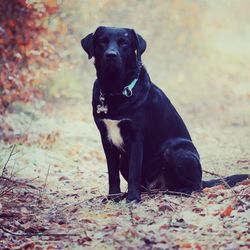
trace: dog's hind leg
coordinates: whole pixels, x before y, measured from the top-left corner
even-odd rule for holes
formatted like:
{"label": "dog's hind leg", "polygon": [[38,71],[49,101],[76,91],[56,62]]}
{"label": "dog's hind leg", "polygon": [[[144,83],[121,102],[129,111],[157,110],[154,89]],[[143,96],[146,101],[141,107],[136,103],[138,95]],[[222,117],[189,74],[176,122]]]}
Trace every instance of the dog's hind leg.
{"label": "dog's hind leg", "polygon": [[193,144],[190,140],[178,138],[165,143],[165,148],[163,151],[163,156],[165,165],[164,174],[168,188],[174,191],[186,193],[190,193],[193,191],[201,189],[201,185],[202,173],[201,166],[198,153]]}

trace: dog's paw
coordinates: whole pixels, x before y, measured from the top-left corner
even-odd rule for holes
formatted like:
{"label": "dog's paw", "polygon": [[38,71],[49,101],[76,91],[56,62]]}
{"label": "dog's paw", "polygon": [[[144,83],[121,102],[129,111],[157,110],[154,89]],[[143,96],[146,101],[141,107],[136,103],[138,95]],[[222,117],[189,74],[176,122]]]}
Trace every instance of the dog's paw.
{"label": "dog's paw", "polygon": [[127,201],[127,203],[139,203],[141,200],[140,194],[128,194]]}
{"label": "dog's paw", "polygon": [[109,194],[106,198],[106,202],[110,200],[114,202],[119,202],[123,200],[126,196],[128,194],[124,193],[117,193],[115,194]]}

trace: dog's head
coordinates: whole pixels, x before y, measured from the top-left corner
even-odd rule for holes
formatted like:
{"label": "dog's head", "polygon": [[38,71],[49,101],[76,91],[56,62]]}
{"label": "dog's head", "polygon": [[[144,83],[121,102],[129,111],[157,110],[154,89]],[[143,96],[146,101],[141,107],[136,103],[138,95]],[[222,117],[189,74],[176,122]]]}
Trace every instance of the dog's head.
{"label": "dog's head", "polygon": [[[141,54],[145,51],[146,47],[146,43],[144,39],[132,29],[124,28],[103,27],[99,27],[95,32],[88,35],[81,40],[82,47],[87,53],[90,60],[93,56],[95,59],[95,64],[97,72],[97,76],[99,79],[112,80],[116,80],[116,82],[122,82],[129,78],[128,74],[129,74],[134,70],[138,68],[141,64]],[[117,90],[121,86],[117,86]]]}

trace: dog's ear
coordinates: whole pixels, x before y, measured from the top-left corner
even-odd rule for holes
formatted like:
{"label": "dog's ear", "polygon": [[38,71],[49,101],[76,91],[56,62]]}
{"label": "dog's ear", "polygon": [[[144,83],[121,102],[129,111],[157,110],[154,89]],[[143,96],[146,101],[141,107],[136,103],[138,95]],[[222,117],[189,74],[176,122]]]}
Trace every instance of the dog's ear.
{"label": "dog's ear", "polygon": [[92,58],[94,54],[93,47],[93,33],[88,34],[85,38],[84,37],[81,41],[82,48],[85,50],[88,55],[88,59],[91,59]]}
{"label": "dog's ear", "polygon": [[132,33],[134,37],[135,41],[135,48],[137,51],[137,57],[138,61],[142,62],[141,61],[141,56],[144,52],[146,49],[146,42],[142,37],[142,36],[138,34],[133,30],[132,29]]}

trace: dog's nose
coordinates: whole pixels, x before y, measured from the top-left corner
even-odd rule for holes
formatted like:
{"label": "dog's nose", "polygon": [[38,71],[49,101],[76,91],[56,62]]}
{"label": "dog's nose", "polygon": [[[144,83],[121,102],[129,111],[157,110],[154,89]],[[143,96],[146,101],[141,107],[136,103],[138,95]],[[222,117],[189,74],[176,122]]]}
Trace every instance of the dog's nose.
{"label": "dog's nose", "polygon": [[105,57],[109,59],[114,58],[116,58],[118,54],[117,52],[113,50],[110,50],[105,52]]}

